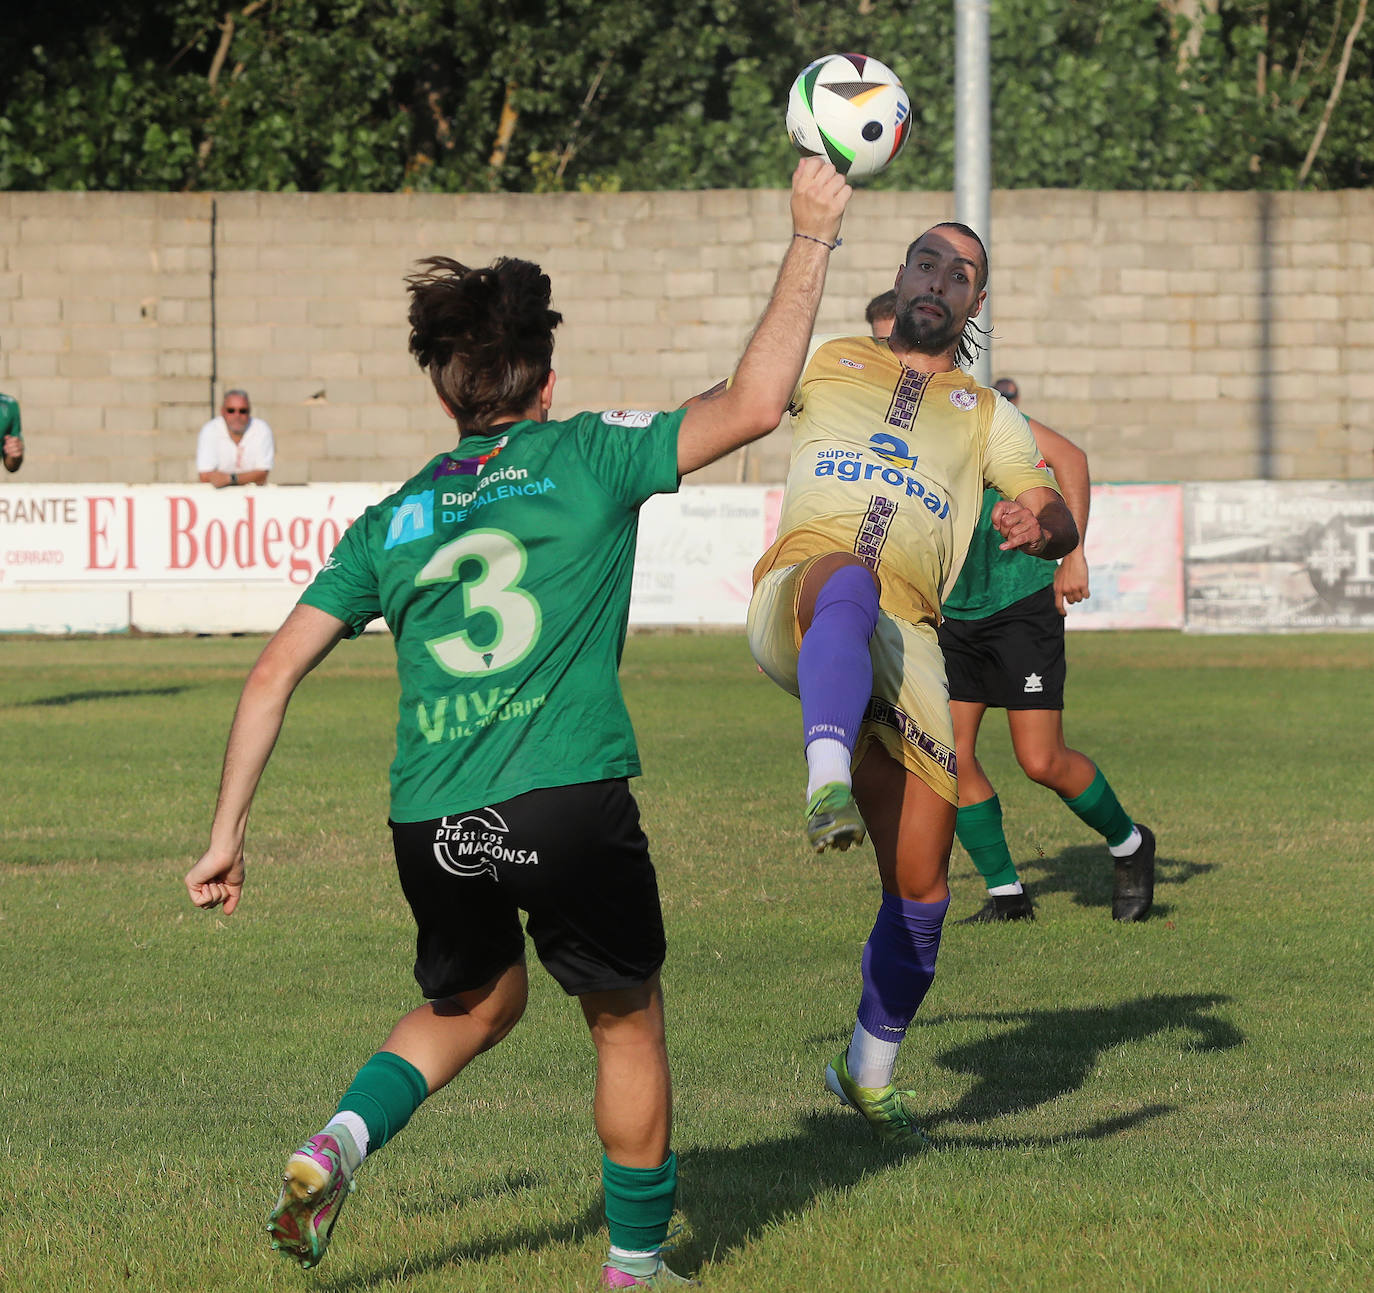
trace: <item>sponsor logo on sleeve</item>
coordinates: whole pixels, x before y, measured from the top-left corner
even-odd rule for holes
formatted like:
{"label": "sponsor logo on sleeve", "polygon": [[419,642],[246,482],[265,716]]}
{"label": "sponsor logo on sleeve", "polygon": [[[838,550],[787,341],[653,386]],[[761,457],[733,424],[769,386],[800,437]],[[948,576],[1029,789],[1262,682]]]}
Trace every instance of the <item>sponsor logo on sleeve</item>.
{"label": "sponsor logo on sleeve", "polygon": [[842,365],[857,370],[862,370],[866,367],[864,364],[846,357],[840,357],[838,362]]}
{"label": "sponsor logo on sleeve", "polygon": [[388,549],[434,534],[434,495],[432,490],[418,494],[408,495],[393,511],[384,546]]}
{"label": "sponsor logo on sleeve", "polygon": [[602,421],[608,425],[621,426],[636,429],[642,429],[648,427],[656,416],[655,412],[638,410],[617,409],[605,411],[601,415]]}
{"label": "sponsor logo on sleeve", "polygon": [[962,411],[969,411],[976,407],[978,398],[975,392],[964,389],[955,389],[949,396],[951,404]]}

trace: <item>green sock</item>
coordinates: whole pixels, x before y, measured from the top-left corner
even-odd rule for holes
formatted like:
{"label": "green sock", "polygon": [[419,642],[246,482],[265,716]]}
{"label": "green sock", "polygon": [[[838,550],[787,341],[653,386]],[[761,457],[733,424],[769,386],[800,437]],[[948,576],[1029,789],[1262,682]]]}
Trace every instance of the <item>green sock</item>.
{"label": "green sock", "polygon": [[427,1081],[417,1068],[397,1054],[384,1051],[373,1055],[359,1071],[338,1106],[338,1112],[352,1112],[361,1117],[368,1130],[368,1154],[374,1152],[400,1131],[429,1093]]}
{"label": "green sock", "polygon": [[1000,802],[995,793],[992,798],[976,804],[957,808],[956,833],[959,842],[970,855],[989,889],[1019,882],[1019,877],[1004,836]]}
{"label": "green sock", "polygon": [[612,1247],[633,1252],[645,1252],[658,1248],[666,1238],[675,1203],[677,1159],[671,1152],[666,1161],[657,1168],[632,1168],[615,1163],[603,1154],[602,1172],[606,1215]]}
{"label": "green sock", "polygon": [[1065,805],[1088,826],[1104,837],[1109,847],[1120,845],[1129,839],[1135,825],[1120,804],[1101,770],[1097,768],[1093,781],[1085,791],[1073,798],[1064,798]]}

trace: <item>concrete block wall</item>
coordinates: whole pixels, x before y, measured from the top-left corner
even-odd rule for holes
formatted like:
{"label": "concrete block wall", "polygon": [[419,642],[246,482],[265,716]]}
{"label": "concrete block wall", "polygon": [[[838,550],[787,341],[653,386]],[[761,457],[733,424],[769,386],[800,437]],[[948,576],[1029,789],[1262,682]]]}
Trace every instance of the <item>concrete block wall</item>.
{"label": "concrete block wall", "polygon": [[[173,482],[192,479],[195,434],[228,386],[245,386],[278,437],[277,481],[394,480],[451,442],[451,428],[406,351],[404,277],[418,257],[435,252],[482,264],[503,253],[537,260],[549,271],[565,322],[558,335],[555,415],[602,407],[671,407],[729,374],[766,300],[789,229],[785,192],[722,191],[599,195],[0,194],[0,389],[20,399],[28,447],[22,480]],[[1369,477],[1374,465],[1374,191],[1267,195],[1007,191],[993,195],[993,373],[1018,379],[1025,409],[1085,446],[1098,480],[1247,479],[1270,469],[1277,478]],[[947,193],[858,193],[845,222],[844,245],[833,257],[820,331],[861,331],[866,300],[890,285],[911,236],[953,212]],[[700,481],[778,481],[786,471],[787,437],[777,433],[699,474]]]}

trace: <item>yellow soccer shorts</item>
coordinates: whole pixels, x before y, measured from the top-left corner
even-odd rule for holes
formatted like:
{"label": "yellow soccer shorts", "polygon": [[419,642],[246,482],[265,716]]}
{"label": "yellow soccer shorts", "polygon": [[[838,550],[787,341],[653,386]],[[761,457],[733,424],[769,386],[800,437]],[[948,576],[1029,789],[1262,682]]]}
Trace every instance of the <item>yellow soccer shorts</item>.
{"label": "yellow soccer shorts", "polygon": [[[869,648],[874,672],[873,689],[852,759],[856,768],[870,741],[878,741],[890,756],[953,805],[958,803],[954,741],[944,665],[935,627],[927,622],[910,622],[881,611]],[[756,585],[748,612],[748,643],[754,659],[767,676],[794,696],[799,694],[797,667],[801,636],[798,620],[798,602],[804,574],[816,558],[767,572]]]}

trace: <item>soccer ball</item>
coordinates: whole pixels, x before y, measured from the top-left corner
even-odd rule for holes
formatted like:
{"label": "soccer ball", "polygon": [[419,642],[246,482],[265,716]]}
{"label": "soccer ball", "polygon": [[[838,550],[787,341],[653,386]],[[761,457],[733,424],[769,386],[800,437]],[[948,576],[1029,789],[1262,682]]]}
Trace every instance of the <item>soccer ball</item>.
{"label": "soccer ball", "polygon": [[898,77],[880,61],[860,54],[828,54],[810,63],[796,78],[790,90],[786,120],[792,143],[803,156],[823,156],[851,181],[869,178],[884,169],[900,152],[910,132],[911,116],[910,101]]}

